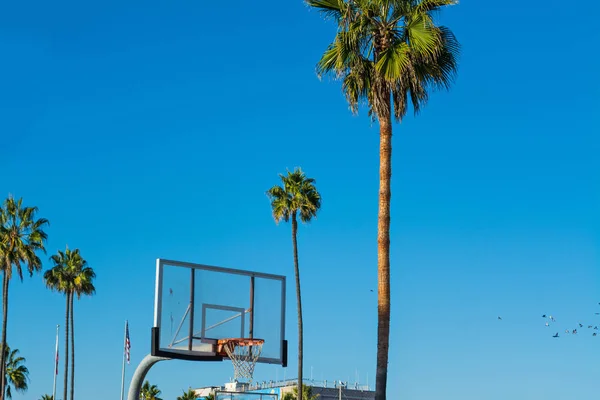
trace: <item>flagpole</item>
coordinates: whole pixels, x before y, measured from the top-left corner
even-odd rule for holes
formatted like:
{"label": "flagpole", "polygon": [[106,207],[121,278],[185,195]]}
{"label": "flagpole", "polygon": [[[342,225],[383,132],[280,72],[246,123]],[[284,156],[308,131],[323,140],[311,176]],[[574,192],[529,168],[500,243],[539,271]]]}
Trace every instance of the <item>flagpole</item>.
{"label": "flagpole", "polygon": [[121,400],[123,400],[124,396],[124,384],[125,370],[126,350],[127,331],[127,327],[128,321],[126,321],[125,328],[124,336],[123,349],[122,371],[121,394]]}
{"label": "flagpole", "polygon": [[53,395],[53,400],[56,400],[56,382],[58,371],[58,353],[59,347],[58,349],[59,343],[59,325],[57,325],[56,337],[55,356],[54,364]]}

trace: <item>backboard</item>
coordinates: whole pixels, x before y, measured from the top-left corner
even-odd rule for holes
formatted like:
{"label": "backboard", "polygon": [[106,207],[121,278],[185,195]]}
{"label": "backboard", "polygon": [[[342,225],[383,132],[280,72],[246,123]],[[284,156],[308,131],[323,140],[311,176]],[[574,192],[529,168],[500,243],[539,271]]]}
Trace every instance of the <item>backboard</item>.
{"label": "backboard", "polygon": [[258,362],[287,366],[287,342],[285,338],[285,294],[286,280],[284,276],[162,259],[157,259],[156,270],[154,321],[152,332],[152,355],[177,359],[204,361],[221,361],[225,357],[217,354],[217,343],[218,339],[239,338],[257,338],[265,340]]}

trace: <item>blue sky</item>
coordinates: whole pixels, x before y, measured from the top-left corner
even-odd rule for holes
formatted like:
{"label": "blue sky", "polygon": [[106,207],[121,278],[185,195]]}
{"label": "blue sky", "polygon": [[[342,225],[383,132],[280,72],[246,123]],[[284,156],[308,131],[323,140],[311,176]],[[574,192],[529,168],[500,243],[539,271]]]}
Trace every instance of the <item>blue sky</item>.
{"label": "blue sky", "polygon": [[[376,338],[376,240],[378,173],[378,131],[365,114],[351,116],[337,82],[317,79],[313,67],[334,33],[334,26],[296,0],[260,8],[251,2],[51,2],[19,1],[0,5],[0,136],[2,145],[0,195],[21,197],[51,221],[44,269],[51,267],[47,257],[66,246],[79,249],[97,273],[97,296],[76,302],[76,391],[78,399],[119,397],[124,320],[130,320],[133,359],[126,378],[149,350],[153,310],[155,258],[160,257],[292,275],[290,226],[273,224],[265,191],[279,180],[276,174],[299,165],[316,180],[324,201],[318,220],[298,231],[305,314],[305,376],[355,381],[374,385]],[[569,9],[562,1],[465,2],[441,14],[441,21],[452,28],[463,46],[458,79],[451,92],[436,93],[418,118],[409,117],[394,126],[392,217],[392,317],[388,392],[392,398],[423,399],[590,398],[598,389],[600,339],[585,328],[579,335],[563,335],[578,322],[600,324],[599,227],[599,188],[600,58],[595,52],[600,34],[588,16],[600,12],[597,1]],[[26,357],[31,379],[29,392],[15,399],[32,399],[51,392],[56,323],[64,326],[64,297],[44,289],[41,275],[11,284],[8,341]],[[157,365],[148,376],[170,400],[187,388],[224,383],[232,374],[231,364],[173,361]],[[285,371],[272,366],[257,366],[257,380],[296,376],[294,361]],[[295,300],[288,296],[290,360],[295,360]],[[556,327],[544,328],[542,313],[556,315]]]}

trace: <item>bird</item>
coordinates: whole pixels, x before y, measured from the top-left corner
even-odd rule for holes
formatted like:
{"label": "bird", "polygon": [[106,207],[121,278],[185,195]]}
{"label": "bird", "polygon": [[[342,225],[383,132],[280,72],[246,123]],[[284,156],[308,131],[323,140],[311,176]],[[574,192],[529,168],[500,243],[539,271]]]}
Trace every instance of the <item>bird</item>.
{"label": "bird", "polygon": [[598,330],[598,327],[596,326],[595,325],[593,329],[595,330]]}
{"label": "bird", "polygon": [[580,322],[579,325],[578,323],[579,327],[583,327],[583,326]]}
{"label": "bird", "polygon": [[569,331],[568,328],[567,330],[566,328],[565,333],[567,333],[568,335]]}
{"label": "bird", "polygon": [[373,288],[372,290],[371,288],[370,292],[374,292]]}
{"label": "bird", "polygon": [[545,324],[546,327],[549,327],[549,323],[547,321]]}
{"label": "bird", "polygon": [[553,338],[558,338],[559,336],[558,331],[554,336],[553,334]]}
{"label": "bird", "polygon": [[554,317],[550,315],[549,318],[551,321],[555,322],[555,321]]}
{"label": "bird", "polygon": [[498,320],[502,320],[502,319],[499,315],[498,318],[497,316]]}
{"label": "bird", "polygon": [[592,326],[592,325],[588,325],[588,329],[593,327]]}
{"label": "bird", "polygon": [[543,313],[542,318],[546,318],[548,317],[544,314]]}
{"label": "bird", "polygon": [[172,297],[173,293],[173,289],[171,288],[169,288],[169,293]]}
{"label": "bird", "polygon": [[574,329],[572,332],[572,334],[577,334],[577,329]]}
{"label": "bird", "polygon": [[592,336],[597,336],[597,334],[595,331]]}
{"label": "bird", "polygon": [[595,312],[595,315],[600,315],[600,312]]}

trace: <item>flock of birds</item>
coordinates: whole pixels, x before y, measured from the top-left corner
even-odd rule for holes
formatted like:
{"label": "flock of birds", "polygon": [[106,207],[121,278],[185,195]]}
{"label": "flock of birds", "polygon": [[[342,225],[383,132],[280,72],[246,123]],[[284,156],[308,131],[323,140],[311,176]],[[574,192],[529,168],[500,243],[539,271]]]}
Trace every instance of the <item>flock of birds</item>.
{"label": "flock of birds", "polygon": [[[584,324],[579,322],[576,327],[571,330],[565,328],[565,334],[578,334],[578,329],[586,329]],[[542,316],[545,320],[545,326],[550,328],[551,323],[555,323],[556,319],[551,315],[542,314]],[[599,330],[598,325],[591,324],[587,324],[587,329],[592,330],[592,336],[596,336]],[[559,336],[559,332],[557,332],[551,337],[556,338],[560,337]],[[595,316],[600,316],[600,312],[595,312]],[[498,316],[498,320],[502,320],[502,316]]]}

